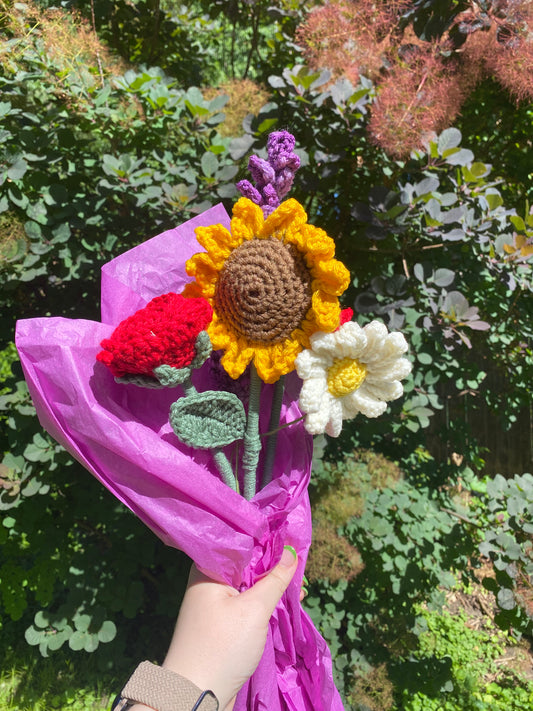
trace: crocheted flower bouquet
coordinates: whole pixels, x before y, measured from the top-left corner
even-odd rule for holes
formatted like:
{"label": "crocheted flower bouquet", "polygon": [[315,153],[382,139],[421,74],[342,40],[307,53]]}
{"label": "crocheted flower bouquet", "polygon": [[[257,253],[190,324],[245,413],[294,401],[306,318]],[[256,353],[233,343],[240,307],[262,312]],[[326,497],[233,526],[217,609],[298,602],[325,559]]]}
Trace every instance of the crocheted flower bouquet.
{"label": "crocheted flower bouquet", "polygon": [[299,570],[272,617],[267,645],[259,668],[237,697],[236,710],[334,711],[343,707],[332,680],[330,655],[326,645],[298,601],[312,531],[307,487],[311,470],[312,434],[340,435],[343,420],[361,413],[369,418],[383,414],[388,402],[402,395],[401,381],[410,371],[405,338],[374,321],[361,328],[338,302],[351,280],[347,268],[334,257],[334,242],[322,229],[308,224],[304,209],[295,199],[282,200],[289,191],[299,163],[292,136],[284,131],[269,135],[267,160],[252,155],[249,167],[254,184],[244,180],[237,186],[243,195],[234,206],[231,221],[220,205],[116,258],[102,269],[102,323],[55,318],[25,320],[17,323],[17,345],[30,391],[43,427],[168,544],[184,550],[207,575],[243,591],[277,563],[286,542],[298,550]]}

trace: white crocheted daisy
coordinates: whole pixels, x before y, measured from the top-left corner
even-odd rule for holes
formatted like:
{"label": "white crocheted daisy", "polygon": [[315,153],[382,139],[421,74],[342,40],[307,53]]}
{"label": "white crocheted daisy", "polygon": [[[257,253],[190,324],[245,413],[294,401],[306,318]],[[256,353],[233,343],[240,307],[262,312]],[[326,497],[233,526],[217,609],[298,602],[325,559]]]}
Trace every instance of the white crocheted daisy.
{"label": "white crocheted daisy", "polygon": [[385,325],[375,320],[363,327],[351,321],[344,324],[334,333],[317,332],[310,337],[311,348],[303,351],[296,358],[296,369],[303,382],[299,400],[300,409],[306,414],[305,427],[312,434],[321,434],[325,432],[334,438],[340,434],[343,420],[353,418],[359,413],[371,418],[379,416],[386,410],[387,402],[398,398],[404,393],[400,380],[406,377],[411,370],[411,362],[402,356],[409,349],[404,336],[398,332],[389,333]]}

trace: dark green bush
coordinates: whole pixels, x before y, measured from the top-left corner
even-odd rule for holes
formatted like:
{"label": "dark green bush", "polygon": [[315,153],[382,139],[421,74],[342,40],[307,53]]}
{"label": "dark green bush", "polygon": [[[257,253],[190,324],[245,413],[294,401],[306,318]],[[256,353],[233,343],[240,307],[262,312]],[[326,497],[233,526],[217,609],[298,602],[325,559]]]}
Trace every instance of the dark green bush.
{"label": "dark green bush", "polygon": [[478,498],[473,501],[472,507],[483,526],[483,539],[479,546],[480,553],[493,564],[494,575],[485,575],[482,585],[495,594],[499,611],[495,618],[499,626],[518,635],[524,633],[531,636],[533,629],[533,475],[525,474],[506,479],[500,475],[482,482],[476,482],[475,487]]}
{"label": "dark green bush", "polygon": [[[166,548],[40,429],[11,344],[15,318],[50,314],[98,319],[100,265],[118,253],[235,193],[230,183],[237,169],[227,155],[227,142],[216,131],[225,97],[206,102],[198,88],[178,89],[158,67],[129,70],[122,76],[105,76],[101,84],[94,50],[70,15],[62,14],[67,39],[80,54],[76,63],[66,64],[65,53],[53,51],[47,42],[57,31],[57,15],[36,18],[31,5],[12,9],[11,39],[4,41],[0,80],[2,88],[0,147],[0,220],[11,229],[1,244],[0,283],[2,378],[0,385],[0,445],[2,453],[0,503],[2,511],[0,569],[2,614],[26,626],[26,639],[46,654],[68,643],[72,650],[94,651],[101,642],[111,650],[101,658],[111,660],[126,644],[126,632],[113,644],[117,626],[126,629],[124,621],[146,613],[174,616],[187,565],[182,555]],[[25,23],[33,32],[18,34],[18,27]]]}

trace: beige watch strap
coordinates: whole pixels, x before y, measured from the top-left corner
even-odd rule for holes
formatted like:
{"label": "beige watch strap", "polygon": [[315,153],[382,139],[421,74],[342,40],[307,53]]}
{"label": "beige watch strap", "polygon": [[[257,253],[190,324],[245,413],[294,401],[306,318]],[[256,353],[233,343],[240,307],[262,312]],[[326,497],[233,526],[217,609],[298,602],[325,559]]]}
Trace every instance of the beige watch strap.
{"label": "beige watch strap", "polygon": [[[140,663],[122,690],[121,697],[132,702],[142,703],[152,708],[156,711],[188,711],[194,708],[203,692],[187,679],[167,669],[145,661]],[[209,694],[203,698],[200,704],[195,707],[200,711],[217,711],[218,703],[214,694]]]}

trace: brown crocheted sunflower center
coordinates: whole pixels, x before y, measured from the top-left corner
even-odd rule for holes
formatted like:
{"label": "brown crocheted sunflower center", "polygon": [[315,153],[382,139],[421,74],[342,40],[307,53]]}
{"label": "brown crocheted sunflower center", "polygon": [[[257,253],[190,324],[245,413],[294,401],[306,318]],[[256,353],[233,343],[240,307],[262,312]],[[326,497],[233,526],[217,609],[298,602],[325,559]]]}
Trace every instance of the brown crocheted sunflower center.
{"label": "brown crocheted sunflower center", "polygon": [[303,255],[292,245],[284,243],[273,236],[266,239],[256,239],[244,242],[229,255],[220,273],[215,294],[215,308],[220,317],[238,333],[251,341],[262,343],[277,343],[290,336],[293,331],[300,326],[312,304],[311,276]]}

